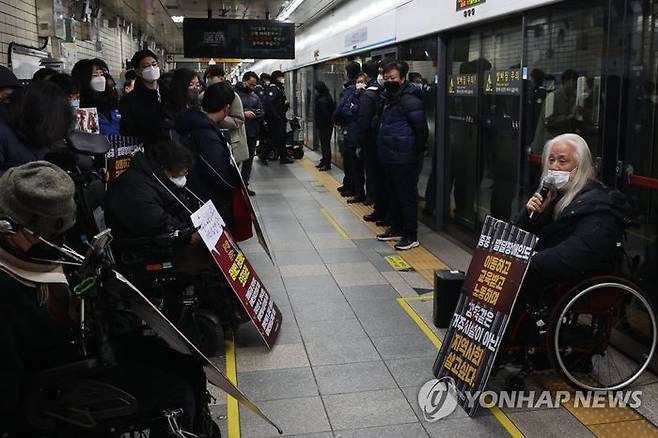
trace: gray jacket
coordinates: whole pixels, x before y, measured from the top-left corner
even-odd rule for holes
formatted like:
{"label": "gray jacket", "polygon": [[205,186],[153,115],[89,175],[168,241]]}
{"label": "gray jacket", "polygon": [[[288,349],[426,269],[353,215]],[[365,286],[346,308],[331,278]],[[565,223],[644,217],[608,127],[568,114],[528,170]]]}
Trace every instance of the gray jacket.
{"label": "gray jacket", "polygon": [[248,159],[249,157],[249,152],[246,133],[244,112],[242,102],[237,92],[230,107],[230,113],[223,121],[219,122],[219,127],[229,131],[232,154],[237,164]]}

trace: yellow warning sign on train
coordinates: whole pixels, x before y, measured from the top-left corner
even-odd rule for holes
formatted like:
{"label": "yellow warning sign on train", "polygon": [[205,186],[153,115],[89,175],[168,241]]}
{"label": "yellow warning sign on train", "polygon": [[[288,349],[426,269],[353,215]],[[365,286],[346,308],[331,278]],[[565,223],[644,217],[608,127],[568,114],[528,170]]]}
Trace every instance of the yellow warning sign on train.
{"label": "yellow warning sign on train", "polygon": [[411,266],[401,257],[397,255],[385,256],[386,261],[397,271],[407,271],[412,270],[412,266]]}
{"label": "yellow warning sign on train", "polygon": [[492,71],[490,71],[487,73],[487,77],[485,87],[485,93],[493,93],[494,91],[492,75]]}

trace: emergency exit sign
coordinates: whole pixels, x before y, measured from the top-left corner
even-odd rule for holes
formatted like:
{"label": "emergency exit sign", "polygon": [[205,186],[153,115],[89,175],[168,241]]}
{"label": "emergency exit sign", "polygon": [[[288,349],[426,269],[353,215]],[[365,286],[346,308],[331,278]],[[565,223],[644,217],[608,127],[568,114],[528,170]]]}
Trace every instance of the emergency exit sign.
{"label": "emergency exit sign", "polygon": [[457,0],[456,3],[456,10],[459,11],[473,7],[482,4],[486,2],[486,0]]}

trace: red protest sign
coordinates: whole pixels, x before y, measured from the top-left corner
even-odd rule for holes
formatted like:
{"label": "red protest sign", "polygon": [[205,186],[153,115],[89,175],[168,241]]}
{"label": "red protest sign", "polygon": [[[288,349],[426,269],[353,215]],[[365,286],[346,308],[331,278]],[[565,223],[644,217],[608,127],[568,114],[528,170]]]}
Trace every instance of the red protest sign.
{"label": "red protest sign", "polygon": [[268,347],[272,348],[278,336],[282,321],[282,314],[278,307],[242,251],[233,240],[225,226],[226,225],[210,200],[190,216],[194,225],[199,228],[199,233],[221,271],[253,322]]}
{"label": "red protest sign", "polygon": [[473,394],[484,391],[526,272],[532,252],[538,240],[536,236],[506,222],[487,216],[464,282],[457,306],[433,368],[434,375],[439,379],[447,378],[454,384],[459,404],[464,408],[469,416],[475,415],[478,404],[469,405],[467,393]]}

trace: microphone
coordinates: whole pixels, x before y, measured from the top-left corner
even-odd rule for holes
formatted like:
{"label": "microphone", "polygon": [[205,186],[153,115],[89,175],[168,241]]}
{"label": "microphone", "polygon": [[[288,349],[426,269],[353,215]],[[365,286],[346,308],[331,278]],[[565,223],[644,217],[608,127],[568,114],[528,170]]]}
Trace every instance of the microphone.
{"label": "microphone", "polygon": [[[554,178],[548,177],[546,178],[545,178],[539,191],[539,193],[542,197],[544,203],[548,194],[555,189],[555,185]],[[534,211],[530,213],[529,218],[532,219],[534,215]]]}

